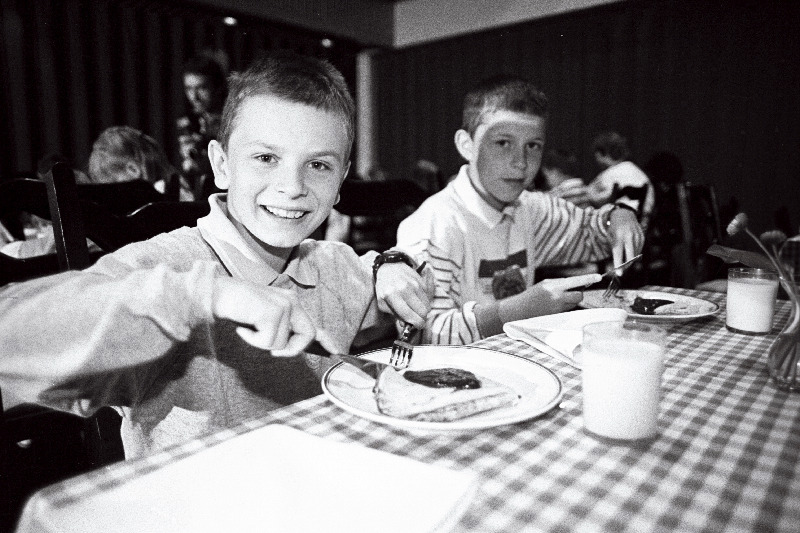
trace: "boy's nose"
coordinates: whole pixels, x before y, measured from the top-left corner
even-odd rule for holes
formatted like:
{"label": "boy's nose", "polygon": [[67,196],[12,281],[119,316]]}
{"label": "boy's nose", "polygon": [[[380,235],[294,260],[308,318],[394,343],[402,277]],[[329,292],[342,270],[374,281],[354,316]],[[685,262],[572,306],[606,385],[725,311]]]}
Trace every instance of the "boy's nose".
{"label": "boy's nose", "polygon": [[277,190],[285,194],[290,197],[295,197],[304,196],[307,192],[305,184],[305,180],[302,172],[292,170],[281,173],[276,183]]}
{"label": "boy's nose", "polygon": [[514,150],[512,153],[511,163],[512,167],[521,170],[525,170],[527,164],[527,160],[524,148],[521,150]]}

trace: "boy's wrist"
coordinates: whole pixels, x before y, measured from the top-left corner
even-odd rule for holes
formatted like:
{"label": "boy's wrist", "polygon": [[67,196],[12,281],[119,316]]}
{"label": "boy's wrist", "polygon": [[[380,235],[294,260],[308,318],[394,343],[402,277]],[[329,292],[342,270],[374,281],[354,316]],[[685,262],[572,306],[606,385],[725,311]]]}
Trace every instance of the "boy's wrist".
{"label": "boy's wrist", "polygon": [[389,250],[378,255],[373,262],[373,282],[375,283],[377,279],[377,274],[380,267],[387,263],[397,263],[401,262],[406,264],[413,269],[416,268],[416,264],[412,258],[403,252],[395,250]]}

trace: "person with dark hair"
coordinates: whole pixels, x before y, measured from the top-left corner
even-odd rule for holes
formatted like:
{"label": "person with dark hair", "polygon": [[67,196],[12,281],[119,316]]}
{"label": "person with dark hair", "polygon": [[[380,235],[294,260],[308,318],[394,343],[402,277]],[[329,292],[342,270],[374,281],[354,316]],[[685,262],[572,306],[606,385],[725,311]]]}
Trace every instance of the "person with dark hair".
{"label": "person with dark hair", "polygon": [[399,319],[421,326],[431,303],[413,259],[396,252],[388,256],[371,252],[360,257],[346,244],[308,239],[329,214],[348,171],[354,127],[355,106],[342,74],[326,61],[290,53],[268,55],[232,78],[231,93],[223,109],[219,139],[209,143],[210,160],[217,185],[228,192],[209,197],[210,213],[191,228],[185,227],[123,248],[105,256],[86,271],[73,271],[4,287],[0,292],[0,337],[6,350],[0,361],[0,387],[25,400],[89,416],[102,406],[113,406],[122,416],[122,438],[127,458],[136,457],[264,415],[269,410],[320,394],[322,374],[339,360],[304,351],[314,338],[331,354],[347,353],[357,333]]}
{"label": "person with dark hair", "polygon": [[583,180],[577,177],[577,157],[572,153],[557,149],[549,149],[543,155],[540,171],[541,177],[539,189],[575,204],[580,207],[586,207],[590,205],[587,196],[587,188]]}
{"label": "person with dark hair", "polygon": [[190,59],[184,66],[182,73],[184,92],[189,109],[187,114],[176,121],[177,129],[181,172],[192,188],[195,199],[204,199],[214,190],[208,158],[207,148],[209,141],[216,138],[219,130],[220,115],[227,91],[226,76],[220,64],[214,58],[202,55]]}
{"label": "person with dark hair", "polygon": [[502,332],[504,323],[567,310],[580,303],[582,293],[569,290],[599,281],[600,275],[596,273],[565,280],[545,280],[534,284],[538,267],[596,261],[613,255],[615,265],[637,254],[642,245],[643,234],[632,212],[610,205],[599,209],[581,208],[560,198],[527,190],[541,166],[549,109],[547,97],[527,80],[505,76],[484,81],[468,93],[464,100],[462,127],[455,134],[456,149],[466,161],[455,178],[441,191],[431,196],[412,214],[399,225],[397,246],[429,262],[436,273],[436,291],[422,341],[437,344],[465,344]]}
{"label": "person with dark hair", "polygon": [[[646,228],[654,207],[655,195],[653,187],[648,177],[639,167],[629,160],[630,153],[626,139],[618,133],[611,131],[607,131],[597,135],[592,143],[592,150],[595,160],[601,171],[598,175],[588,186],[588,198],[593,206],[598,207],[611,202],[622,203],[641,213],[641,225]],[[639,205],[640,200],[630,198],[624,195],[613,198],[615,185],[619,189],[648,187],[643,205]]]}

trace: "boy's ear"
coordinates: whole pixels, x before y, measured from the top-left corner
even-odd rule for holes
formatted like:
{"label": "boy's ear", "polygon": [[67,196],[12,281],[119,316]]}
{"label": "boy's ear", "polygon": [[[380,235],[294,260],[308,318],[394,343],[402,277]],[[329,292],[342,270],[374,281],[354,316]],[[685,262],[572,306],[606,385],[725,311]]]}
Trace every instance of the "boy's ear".
{"label": "boy's ear", "polygon": [[209,141],[208,151],[208,155],[214,176],[214,182],[217,187],[224,190],[228,189],[230,182],[230,175],[226,153],[220,143],[216,140]]}
{"label": "boy's ear", "polygon": [[460,129],[455,134],[455,145],[460,155],[466,160],[470,162],[474,160],[474,143],[470,134],[466,130]]}
{"label": "boy's ear", "polygon": [[131,161],[127,161],[125,165],[125,170],[128,175],[135,179],[141,178],[142,171],[141,167],[137,165]]}

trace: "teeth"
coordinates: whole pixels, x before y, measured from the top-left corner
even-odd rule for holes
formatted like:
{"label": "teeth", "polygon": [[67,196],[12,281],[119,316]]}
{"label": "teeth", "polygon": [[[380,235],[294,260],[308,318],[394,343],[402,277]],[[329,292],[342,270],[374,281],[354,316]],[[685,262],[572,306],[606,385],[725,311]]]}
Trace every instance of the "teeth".
{"label": "teeth", "polygon": [[300,218],[306,214],[306,211],[288,210],[275,207],[269,207],[265,206],[264,208],[269,212],[279,217],[283,218],[292,219],[296,219]]}

